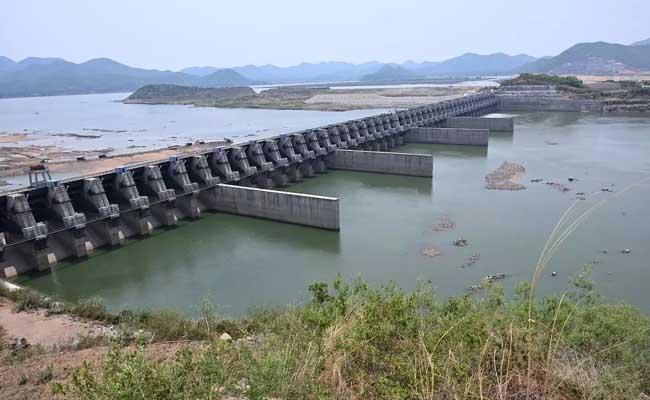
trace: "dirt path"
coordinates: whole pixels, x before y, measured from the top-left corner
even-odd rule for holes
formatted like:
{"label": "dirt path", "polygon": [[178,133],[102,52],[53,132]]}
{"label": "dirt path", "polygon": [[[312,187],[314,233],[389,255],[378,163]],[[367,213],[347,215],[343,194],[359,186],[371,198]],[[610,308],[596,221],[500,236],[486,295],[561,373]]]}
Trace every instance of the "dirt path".
{"label": "dirt path", "polygon": [[[36,355],[24,361],[15,363],[7,363],[0,361],[0,399],[4,400],[45,399],[60,398],[52,395],[52,384],[57,383],[69,383],[75,371],[82,367],[86,362],[93,373],[99,373],[102,367],[102,361],[109,349],[108,347],[95,347],[88,349],[73,351],[68,351]],[[196,346],[201,344],[186,342],[174,342],[148,345],[145,351],[145,355],[154,359],[165,359],[173,357],[180,349],[189,346]]]}
{"label": "dirt path", "polygon": [[25,338],[30,345],[39,345],[47,349],[74,344],[80,337],[92,337],[108,335],[112,332],[110,328],[95,322],[86,322],[64,315],[46,316],[44,311],[32,312],[14,312],[14,303],[8,300],[0,298],[0,326],[2,326],[4,335],[3,342],[8,343],[16,339]]}

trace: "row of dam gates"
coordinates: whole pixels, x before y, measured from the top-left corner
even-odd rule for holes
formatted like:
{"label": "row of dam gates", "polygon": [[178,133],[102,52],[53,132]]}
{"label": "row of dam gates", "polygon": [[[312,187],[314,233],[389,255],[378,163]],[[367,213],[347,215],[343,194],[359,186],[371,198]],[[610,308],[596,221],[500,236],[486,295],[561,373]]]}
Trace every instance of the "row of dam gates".
{"label": "row of dam gates", "polygon": [[30,271],[48,269],[62,259],[88,257],[95,248],[122,245],[127,238],[148,236],[155,228],[175,226],[180,218],[197,219],[206,210],[255,217],[331,230],[339,230],[339,199],[292,193],[275,189],[336,169],[427,177],[433,177],[433,156],[401,153],[393,151],[406,143],[458,144],[487,146],[489,131],[513,131],[513,119],[480,117],[497,110],[498,103],[494,93],[486,92],[418,107],[233,145],[152,162],[121,167],[109,172],[58,181],[51,180],[46,170],[31,171],[30,186],[0,195],[0,277],[9,278]]}

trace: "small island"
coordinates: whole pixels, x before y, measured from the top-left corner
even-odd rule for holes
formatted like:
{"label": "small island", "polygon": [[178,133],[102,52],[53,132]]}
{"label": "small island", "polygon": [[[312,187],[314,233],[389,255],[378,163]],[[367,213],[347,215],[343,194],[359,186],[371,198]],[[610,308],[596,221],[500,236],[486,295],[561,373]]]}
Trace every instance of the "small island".
{"label": "small island", "polygon": [[145,85],[137,90],[127,98],[123,100],[124,103],[133,104],[194,104],[198,102],[211,102],[228,99],[236,99],[256,94],[250,87],[221,87],[217,88],[184,86],[167,84],[157,84],[155,85]]}

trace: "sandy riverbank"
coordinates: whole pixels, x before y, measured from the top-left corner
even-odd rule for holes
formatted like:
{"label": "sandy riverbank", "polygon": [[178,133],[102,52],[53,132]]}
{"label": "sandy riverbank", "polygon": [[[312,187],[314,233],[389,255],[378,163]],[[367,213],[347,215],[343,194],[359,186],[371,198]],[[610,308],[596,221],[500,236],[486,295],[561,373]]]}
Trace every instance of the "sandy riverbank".
{"label": "sandy riverbank", "polygon": [[[462,96],[466,94],[479,91],[482,87],[441,86],[435,87],[360,89],[340,89],[296,87],[282,87],[270,89],[254,95],[233,99],[222,99],[208,100],[204,99],[186,100],[173,104],[191,104],[204,107],[269,109],[284,110],[344,111],[380,108],[405,108],[419,106]],[[130,100],[129,103],[138,103],[147,104],[153,100],[149,99],[147,103],[136,100]]]}

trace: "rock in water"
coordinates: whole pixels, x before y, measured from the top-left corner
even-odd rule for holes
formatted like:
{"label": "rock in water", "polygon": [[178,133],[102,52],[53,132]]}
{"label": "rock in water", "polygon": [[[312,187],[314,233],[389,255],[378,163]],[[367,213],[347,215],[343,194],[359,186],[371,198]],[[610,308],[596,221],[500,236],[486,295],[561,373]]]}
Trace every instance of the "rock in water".
{"label": "rock in water", "polygon": [[517,182],[526,172],[525,168],[523,165],[515,163],[504,162],[501,166],[494,171],[485,176],[486,189],[501,190],[522,190],[526,188],[525,186]]}
{"label": "rock in water", "polygon": [[447,216],[442,216],[436,224],[432,225],[432,230],[435,232],[444,232],[454,228],[456,224],[455,223],[451,218]]}

